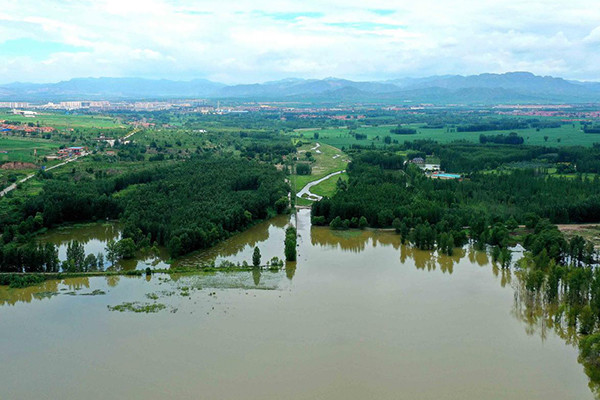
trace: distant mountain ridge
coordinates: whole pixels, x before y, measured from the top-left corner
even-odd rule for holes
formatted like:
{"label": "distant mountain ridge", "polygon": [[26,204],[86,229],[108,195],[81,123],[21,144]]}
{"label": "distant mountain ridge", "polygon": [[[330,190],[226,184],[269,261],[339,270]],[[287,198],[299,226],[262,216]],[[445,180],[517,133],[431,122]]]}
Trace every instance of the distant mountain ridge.
{"label": "distant mountain ridge", "polygon": [[51,84],[15,83],[0,86],[0,101],[123,100],[185,98],[198,98],[329,102],[342,101],[395,103],[402,102],[447,104],[451,103],[468,104],[517,103],[579,103],[600,102],[600,82],[571,81],[551,76],[538,76],[528,72],[511,72],[502,74],[487,73],[468,76],[455,75],[435,76],[420,78],[402,78],[384,81],[366,81],[360,82],[337,78],[311,79],[290,78],[276,81],[252,84],[227,85],[202,79],[189,81],[155,80],[139,78],[78,78]]}

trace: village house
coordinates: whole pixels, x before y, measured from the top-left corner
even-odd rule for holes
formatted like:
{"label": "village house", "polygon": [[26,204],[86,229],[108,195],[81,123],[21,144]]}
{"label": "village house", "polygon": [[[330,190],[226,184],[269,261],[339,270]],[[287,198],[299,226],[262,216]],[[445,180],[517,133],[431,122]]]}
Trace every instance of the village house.
{"label": "village house", "polygon": [[58,150],[58,156],[61,158],[66,158],[80,155],[87,151],[87,147],[70,147]]}

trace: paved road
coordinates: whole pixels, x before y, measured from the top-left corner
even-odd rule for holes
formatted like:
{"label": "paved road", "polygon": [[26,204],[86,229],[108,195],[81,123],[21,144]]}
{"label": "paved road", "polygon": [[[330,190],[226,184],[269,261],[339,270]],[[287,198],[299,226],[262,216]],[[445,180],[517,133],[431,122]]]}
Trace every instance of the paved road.
{"label": "paved road", "polygon": [[[0,191],[0,197],[4,196],[12,190],[16,189],[17,185],[23,183],[27,181],[35,176],[35,174],[31,174],[15,183]],[[73,157],[53,166],[45,169],[49,171],[77,160],[90,154],[85,152],[80,155]]]}
{"label": "paved road", "polygon": [[[25,182],[29,180],[35,176],[35,174],[31,174],[17,182],[12,184],[1,191],[0,192],[0,197],[4,196],[8,193],[17,188],[17,185]],[[69,163],[77,160],[90,154],[85,152],[80,155],[69,159],[65,161],[48,168],[45,170],[47,171],[63,166]],[[123,137],[118,140],[123,141],[140,131],[140,128],[134,128],[130,133]]]}
{"label": "paved road", "polygon": [[322,199],[322,196],[316,195],[309,190],[314,186],[334,176],[345,172],[345,170],[341,170],[330,174],[324,177],[314,181],[308,183],[297,193],[297,197],[302,198],[305,194],[308,200],[317,201]]}

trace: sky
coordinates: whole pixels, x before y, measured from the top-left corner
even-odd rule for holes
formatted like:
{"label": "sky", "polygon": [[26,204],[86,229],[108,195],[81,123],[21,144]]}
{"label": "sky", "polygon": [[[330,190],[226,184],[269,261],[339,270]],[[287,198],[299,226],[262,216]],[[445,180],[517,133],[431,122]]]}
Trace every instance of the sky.
{"label": "sky", "polygon": [[312,78],[336,77],[357,80],[377,80],[451,74],[468,75],[489,72],[529,71],[539,75],[549,75],[582,80],[600,80],[600,8],[595,0],[368,0],[293,0],[222,0],[218,1],[158,0],[2,0],[0,11],[0,83],[20,82],[54,82],[79,77],[135,77],[183,80],[202,78],[229,84],[261,82],[291,77]]}

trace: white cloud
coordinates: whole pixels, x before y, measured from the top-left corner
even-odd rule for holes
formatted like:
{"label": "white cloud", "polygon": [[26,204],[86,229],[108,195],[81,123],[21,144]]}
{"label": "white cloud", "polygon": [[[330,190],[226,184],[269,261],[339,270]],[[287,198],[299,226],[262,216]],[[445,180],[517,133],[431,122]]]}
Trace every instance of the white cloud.
{"label": "white cloud", "polygon": [[[371,0],[366,7],[363,0],[298,1],[252,0],[225,1],[161,0],[104,0],[100,1],[30,0],[5,0],[0,17],[0,82],[61,80],[79,76],[137,76],[178,79],[205,77],[232,83],[271,80],[290,76],[309,77],[337,76],[354,79],[384,79],[401,76],[423,76],[431,74],[498,72],[521,70],[581,79],[600,79],[598,70],[600,35],[600,9],[592,0],[536,0],[526,2],[519,0],[400,0]],[[41,61],[33,57],[1,56],[2,42],[21,38],[55,42],[86,48],[77,52],[52,54]]]}
{"label": "white cloud", "polygon": [[584,43],[589,44],[600,44],[600,26],[594,28],[583,40]]}

